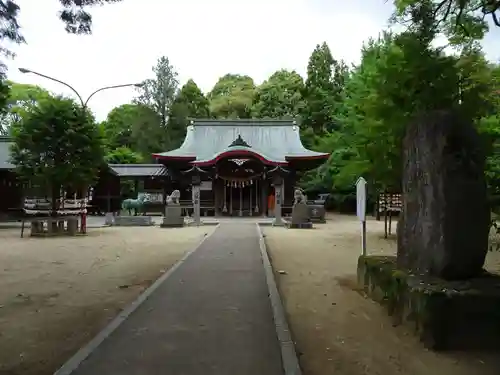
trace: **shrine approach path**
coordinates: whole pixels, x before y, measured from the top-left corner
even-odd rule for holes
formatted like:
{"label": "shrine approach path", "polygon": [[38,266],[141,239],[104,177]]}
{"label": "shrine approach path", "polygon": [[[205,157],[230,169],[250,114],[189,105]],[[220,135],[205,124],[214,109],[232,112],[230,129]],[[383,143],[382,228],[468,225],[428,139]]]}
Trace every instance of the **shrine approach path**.
{"label": "shrine approach path", "polygon": [[283,374],[280,349],[277,337],[259,245],[259,239],[254,223],[224,223],[170,274],[134,312],[130,315],[81,362],[75,358],[60,370],[59,374],[85,375],[96,374],[111,374],[130,375],[134,374],[221,375],[247,374],[272,375]]}

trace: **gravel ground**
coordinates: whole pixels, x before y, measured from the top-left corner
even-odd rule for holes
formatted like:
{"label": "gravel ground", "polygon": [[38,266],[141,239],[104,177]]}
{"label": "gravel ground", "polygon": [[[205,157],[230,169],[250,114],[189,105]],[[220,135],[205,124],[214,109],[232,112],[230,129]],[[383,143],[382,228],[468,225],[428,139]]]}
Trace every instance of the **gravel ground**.
{"label": "gravel ground", "polygon": [[0,375],[40,375],[51,374],[133,300],[147,287],[201,241],[203,237],[214,231],[214,226],[169,229],[161,229],[157,227],[142,227],[90,229],[87,237],[59,238],[19,238],[19,229],[0,229]]}
{"label": "gravel ground", "polygon": [[[289,319],[304,375],[488,375],[498,374],[500,366],[498,356],[460,353],[440,354],[425,350],[415,337],[404,327],[392,327],[391,321],[382,307],[356,292],[356,271],[357,259],[361,251],[360,225],[355,216],[331,215],[327,224],[318,224],[314,230],[292,230],[281,228],[264,227],[263,231]],[[369,254],[395,254],[396,244],[394,236],[388,240],[383,239],[384,223],[370,220],[367,224],[367,248]],[[491,271],[500,271],[500,252],[488,253],[487,268]]]}

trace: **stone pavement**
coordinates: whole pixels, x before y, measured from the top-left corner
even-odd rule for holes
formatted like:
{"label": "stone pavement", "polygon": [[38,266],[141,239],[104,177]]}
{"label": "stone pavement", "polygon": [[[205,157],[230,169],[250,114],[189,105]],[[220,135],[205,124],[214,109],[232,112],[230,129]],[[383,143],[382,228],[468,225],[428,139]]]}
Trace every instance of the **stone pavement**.
{"label": "stone pavement", "polygon": [[70,374],[77,375],[105,374],[114,375],[212,375],[283,375],[280,347],[277,339],[255,224],[242,222],[227,223],[223,224],[190,256],[109,336]]}

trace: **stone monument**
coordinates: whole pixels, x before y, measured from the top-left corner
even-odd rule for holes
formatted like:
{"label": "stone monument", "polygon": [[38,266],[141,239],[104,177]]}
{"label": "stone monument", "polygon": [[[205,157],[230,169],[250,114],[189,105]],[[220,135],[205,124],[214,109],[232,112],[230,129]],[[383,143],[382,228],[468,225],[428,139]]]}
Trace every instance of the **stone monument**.
{"label": "stone monument", "polygon": [[300,189],[296,189],[294,193],[294,204],[293,204],[291,221],[288,226],[291,228],[309,229],[313,227],[312,224],[310,214],[310,209],[307,204],[306,199],[303,193]]}
{"label": "stone monument", "polygon": [[398,226],[398,244],[397,263],[399,267],[416,274],[434,276],[448,280],[466,279],[481,274],[488,247],[488,238],[490,218],[484,170],[485,159],[482,150],[481,140],[473,125],[462,119],[459,114],[446,111],[440,111],[428,114],[409,124],[403,144],[402,210]]}
{"label": "stone monument", "polygon": [[182,211],[179,200],[180,198],[180,194],[179,190],[174,190],[171,195],[167,196],[166,203],[165,214],[161,223],[159,227],[165,228],[180,227],[184,227],[184,218],[182,215]]}
{"label": "stone monument", "polygon": [[485,272],[483,267],[488,247],[488,238],[490,222],[490,211],[488,207],[484,171],[485,160],[480,137],[473,124],[455,111],[434,111],[424,115],[408,125],[403,143],[402,208],[397,230],[398,236],[398,246],[397,257],[370,255],[361,255],[358,260],[358,280],[367,294],[387,307],[395,325],[406,322],[419,337],[426,347],[437,350],[500,349],[500,322],[498,315],[500,304],[500,276]]}
{"label": "stone monument", "polygon": [[198,184],[193,184],[192,189],[193,214],[193,224],[197,226],[201,225],[200,208],[200,185]]}

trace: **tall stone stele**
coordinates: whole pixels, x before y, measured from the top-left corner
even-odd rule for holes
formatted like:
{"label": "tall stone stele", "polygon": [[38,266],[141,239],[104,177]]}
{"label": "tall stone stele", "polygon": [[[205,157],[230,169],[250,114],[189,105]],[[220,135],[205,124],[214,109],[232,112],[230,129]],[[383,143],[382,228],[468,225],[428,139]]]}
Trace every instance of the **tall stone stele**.
{"label": "tall stone stele", "polygon": [[485,160],[479,135],[471,123],[462,119],[458,113],[450,111],[435,111],[422,116],[409,124],[403,143],[403,170],[402,187],[403,203],[401,216],[398,225],[398,250],[397,257],[398,267],[406,269],[415,274],[433,276],[449,280],[461,280],[479,275],[482,271],[488,247],[488,238],[490,217],[484,172]]}

